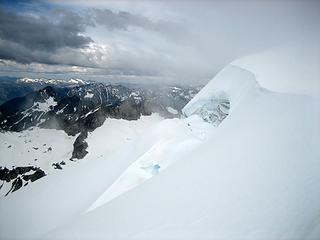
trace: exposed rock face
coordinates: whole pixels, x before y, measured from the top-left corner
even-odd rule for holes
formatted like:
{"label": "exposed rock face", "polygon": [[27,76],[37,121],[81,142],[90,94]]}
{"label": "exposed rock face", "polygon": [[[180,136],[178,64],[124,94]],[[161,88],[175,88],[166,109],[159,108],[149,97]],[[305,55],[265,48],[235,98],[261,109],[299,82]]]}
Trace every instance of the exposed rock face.
{"label": "exposed rock face", "polygon": [[[17,167],[10,170],[9,169],[0,167],[0,180],[10,183],[11,181],[11,186],[10,190],[6,193],[6,195],[19,189],[23,186],[27,185],[29,182],[33,182],[45,176],[46,175],[44,171],[37,167],[32,166],[29,166],[25,167]],[[0,188],[1,189],[3,185],[1,185]]]}
{"label": "exposed rock face", "polygon": [[81,132],[79,136],[76,139],[73,145],[74,149],[72,153],[72,157],[71,160],[74,159],[81,159],[85,157],[88,153],[86,150],[88,146],[88,143],[84,140],[86,139],[88,135],[87,131],[83,131],[85,132]]}
{"label": "exposed rock face", "polygon": [[12,99],[0,106],[0,128],[4,130],[21,131],[38,124],[45,118],[47,113],[52,110],[55,102],[56,97],[56,93],[52,87],[47,87],[40,90],[29,94],[24,97],[20,97]]}
{"label": "exposed rock face", "polygon": [[179,114],[186,103],[198,92],[199,88],[188,88],[168,87],[149,89],[144,88],[136,89],[132,89],[119,85],[106,85],[99,83],[93,83],[74,87],[56,88],[48,86],[38,91],[33,92],[23,97],[15,98],[7,102],[0,106],[0,129],[10,131],[21,131],[36,126],[47,128],[61,129],[71,136],[81,132],[83,129],[91,131],[102,125],[107,117],[131,120],[136,120],[142,115],[149,115],[153,112],[157,112],[164,117],[176,117],[178,116],[167,110],[168,107],[175,109]]}

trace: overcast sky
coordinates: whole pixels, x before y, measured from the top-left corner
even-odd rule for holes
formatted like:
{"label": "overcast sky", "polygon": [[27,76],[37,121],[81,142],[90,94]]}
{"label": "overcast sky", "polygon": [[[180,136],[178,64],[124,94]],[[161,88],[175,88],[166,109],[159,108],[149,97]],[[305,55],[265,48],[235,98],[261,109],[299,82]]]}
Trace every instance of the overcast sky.
{"label": "overcast sky", "polygon": [[206,82],[227,63],[237,58],[294,41],[304,42],[306,37],[319,34],[319,23],[320,1],[268,1],[264,0],[230,1],[194,1],[190,0],[166,1],[93,1],[77,0],[26,1],[0,0],[0,76],[19,76],[68,78],[72,76],[87,79],[94,79],[140,81],[162,81],[186,83]]}

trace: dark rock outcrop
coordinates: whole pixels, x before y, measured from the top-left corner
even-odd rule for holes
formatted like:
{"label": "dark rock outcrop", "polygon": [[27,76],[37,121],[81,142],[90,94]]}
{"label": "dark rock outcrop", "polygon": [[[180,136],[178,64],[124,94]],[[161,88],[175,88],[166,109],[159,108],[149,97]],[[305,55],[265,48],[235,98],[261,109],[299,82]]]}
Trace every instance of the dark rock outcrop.
{"label": "dark rock outcrop", "polygon": [[16,167],[11,169],[11,170],[5,167],[4,168],[0,167],[0,180],[5,181],[3,182],[11,183],[11,187],[9,191],[5,194],[7,195],[10,193],[15,191],[28,184],[28,182],[33,182],[45,176],[46,175],[44,171],[37,167],[31,166],[27,166],[25,167]]}
{"label": "dark rock outcrop", "polygon": [[86,150],[88,146],[88,143],[84,140],[86,139],[88,135],[87,131],[83,131],[85,132],[81,132],[79,136],[76,139],[73,145],[74,148],[72,154],[71,160],[76,159],[81,159],[85,157],[88,153]]}

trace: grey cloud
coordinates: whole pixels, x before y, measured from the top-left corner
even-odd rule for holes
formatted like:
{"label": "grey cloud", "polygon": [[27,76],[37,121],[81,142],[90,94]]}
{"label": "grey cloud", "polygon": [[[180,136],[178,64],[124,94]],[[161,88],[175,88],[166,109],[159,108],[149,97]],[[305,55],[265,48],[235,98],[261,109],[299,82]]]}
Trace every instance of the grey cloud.
{"label": "grey cloud", "polygon": [[152,26],[152,22],[148,19],[144,17],[132,14],[124,11],[120,11],[117,13],[115,13],[108,9],[101,10],[97,9],[93,9],[93,17],[97,24],[102,25],[106,27],[111,30],[117,29],[126,30],[130,26],[136,26],[145,28],[149,28]]}
{"label": "grey cloud", "polygon": [[[50,13],[46,16],[42,15],[20,14],[8,11],[0,8],[0,59],[12,60],[19,63],[28,64],[34,62],[48,64],[60,64],[81,66],[94,67],[105,66],[105,63],[95,59],[103,53],[95,52],[95,56],[90,56],[94,53],[85,53],[80,50],[87,47],[89,43],[93,43],[92,39],[84,35],[85,31],[88,26],[101,25],[111,31],[115,29],[122,30],[127,30],[129,26],[134,26],[142,28],[148,31],[164,32],[167,35],[173,36],[178,33],[177,29],[174,24],[163,21],[154,22],[147,18],[141,15],[132,14],[128,12],[122,11],[115,13],[108,9],[102,10],[94,9],[88,10],[87,14],[81,15],[61,9],[57,9]],[[126,63],[122,61],[121,66],[112,64],[107,68],[118,68],[122,71],[131,71],[131,69],[123,70]],[[125,59],[130,58],[130,53],[126,53]]]}
{"label": "grey cloud", "polygon": [[91,61],[85,53],[69,47],[65,47],[58,49],[53,52],[37,50],[31,50],[23,45],[8,41],[0,39],[0,58],[8,60],[13,60],[19,63],[27,64],[32,63],[38,63],[64,65],[71,65],[87,67],[97,67],[97,63]]}
{"label": "grey cloud", "polygon": [[[237,58],[275,47],[288,44],[292,41],[305,42],[310,38],[319,39],[319,1],[262,1],[258,0],[230,1],[155,1],[151,3],[144,1],[78,1],[74,0],[59,1],[52,0],[67,10],[71,1],[73,8],[82,11],[81,15],[63,10],[55,11],[53,16],[38,17],[15,14],[5,17],[0,11],[0,58],[16,60],[21,63],[39,62],[49,64],[45,67],[54,68],[60,65],[93,67],[85,73],[104,76],[111,74],[119,76],[130,75],[140,76],[145,75],[160,76],[165,78],[191,82],[197,80],[205,81],[209,79],[226,64]],[[1,32],[4,26],[12,22],[6,33]],[[85,33],[97,42],[90,43],[91,39],[84,36]],[[44,14],[44,12],[36,10],[36,14]],[[97,25],[91,28],[87,25]]]}
{"label": "grey cloud", "polygon": [[91,18],[99,25],[105,26],[108,30],[128,30],[129,26],[135,27],[139,27],[148,30],[159,32],[169,36],[178,36],[186,33],[185,29],[181,25],[176,22],[172,22],[163,20],[154,21],[142,15],[133,14],[125,11],[114,12],[108,9],[102,9],[104,10],[97,9],[93,9],[91,13]]}
{"label": "grey cloud", "polygon": [[46,56],[48,56],[62,48],[80,49],[86,46],[93,41],[91,38],[83,35],[86,26],[91,23],[86,23],[80,16],[74,13],[61,10],[54,12],[55,16],[54,20],[49,19],[48,17],[42,16],[23,15],[7,11],[4,9],[0,9],[0,58],[17,61],[22,63],[39,62],[54,64],[56,63]]}

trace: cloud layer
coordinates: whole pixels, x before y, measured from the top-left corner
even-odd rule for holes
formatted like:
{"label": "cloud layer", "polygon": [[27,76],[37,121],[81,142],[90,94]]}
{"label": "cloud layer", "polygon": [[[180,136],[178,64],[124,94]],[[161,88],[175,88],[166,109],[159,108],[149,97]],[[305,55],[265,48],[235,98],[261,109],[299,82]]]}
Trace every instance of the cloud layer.
{"label": "cloud layer", "polygon": [[[56,18],[55,22],[44,16],[38,16],[23,14],[7,11],[0,9],[0,58],[9,60],[13,60],[21,63],[42,62],[40,63],[55,64],[60,63],[57,58],[49,56],[59,53],[57,52],[65,47],[67,54],[71,54],[73,50],[85,47],[91,42],[94,41],[89,37],[83,35],[87,23],[84,22],[82,18],[72,12],[64,11],[55,11]],[[65,64],[77,64],[77,62],[70,59],[61,63]]]}
{"label": "cloud layer", "polygon": [[151,77],[167,79],[183,82],[192,82],[207,81],[226,64],[236,58],[293,41],[305,42],[307,38],[319,38],[319,19],[320,3],[315,1],[255,1],[251,0],[239,1],[154,1],[150,2],[140,1],[57,1],[36,0],[28,2],[28,8],[17,6],[13,8],[5,5],[0,9],[0,58],[5,64],[0,64],[0,74],[6,74],[10,71],[23,74],[45,72],[45,68],[49,73],[69,71],[73,74],[80,74],[87,78],[99,75],[106,78],[116,75],[120,77],[135,76],[142,79]]}

